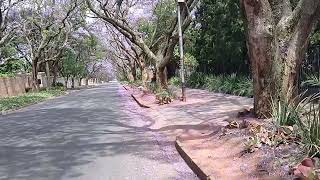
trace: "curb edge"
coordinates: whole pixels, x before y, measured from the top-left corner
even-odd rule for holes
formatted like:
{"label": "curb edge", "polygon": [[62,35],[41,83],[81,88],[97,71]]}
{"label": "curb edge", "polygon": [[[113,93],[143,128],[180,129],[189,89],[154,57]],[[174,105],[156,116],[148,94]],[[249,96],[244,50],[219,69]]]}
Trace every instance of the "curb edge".
{"label": "curb edge", "polygon": [[136,95],[131,94],[131,95],[133,98],[137,103],[140,107],[146,108],[150,108],[150,106],[146,105],[139,101],[137,97],[134,96]]}
{"label": "curb edge", "polygon": [[184,160],[186,163],[197,176],[202,180],[211,180],[210,176],[205,173],[192,159],[183,149],[182,143],[177,139],[176,138],[175,145],[175,146],[177,150],[180,155]]}

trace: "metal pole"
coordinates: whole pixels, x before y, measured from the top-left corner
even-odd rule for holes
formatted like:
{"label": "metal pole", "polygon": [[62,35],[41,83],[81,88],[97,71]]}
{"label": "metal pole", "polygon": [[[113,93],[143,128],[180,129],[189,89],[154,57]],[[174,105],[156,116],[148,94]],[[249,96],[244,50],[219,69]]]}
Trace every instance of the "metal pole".
{"label": "metal pole", "polygon": [[186,101],[185,87],[185,83],[184,66],[184,54],[183,41],[183,37],[181,21],[181,9],[180,4],[183,4],[178,2],[177,8],[178,16],[178,22],[179,38],[180,54],[180,58],[181,68],[180,72],[182,85],[182,94],[181,101]]}

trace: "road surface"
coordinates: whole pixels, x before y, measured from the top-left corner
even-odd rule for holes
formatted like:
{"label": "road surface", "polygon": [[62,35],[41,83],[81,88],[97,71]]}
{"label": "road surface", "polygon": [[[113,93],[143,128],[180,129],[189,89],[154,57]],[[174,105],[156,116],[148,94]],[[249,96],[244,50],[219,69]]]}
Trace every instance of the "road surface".
{"label": "road surface", "polygon": [[44,102],[7,115],[0,115],[0,179],[21,180],[57,180],[64,179],[71,180],[75,179],[88,180],[163,180],[177,179],[186,180],[197,179],[176,152],[172,143],[167,141],[164,137],[148,130],[148,126],[153,122],[143,115],[142,111],[118,83],[112,82],[95,88],[78,91],[71,94]]}

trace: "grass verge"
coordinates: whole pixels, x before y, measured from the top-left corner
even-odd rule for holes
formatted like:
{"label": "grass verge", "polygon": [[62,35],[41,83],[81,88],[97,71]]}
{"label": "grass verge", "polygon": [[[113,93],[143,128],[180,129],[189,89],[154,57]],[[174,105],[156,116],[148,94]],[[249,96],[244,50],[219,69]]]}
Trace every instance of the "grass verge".
{"label": "grass verge", "polygon": [[0,98],[0,112],[8,111],[10,110],[14,110],[33,104],[41,102],[47,99],[65,94],[65,90],[62,88],[52,88],[54,89],[44,90],[37,92],[28,93],[18,96],[2,98]]}
{"label": "grass verge", "polygon": [[[240,96],[253,97],[253,84],[252,80],[248,77],[241,75],[234,74],[228,75],[208,75],[201,73],[196,72],[196,73],[191,74],[187,79],[187,86],[191,88],[195,88],[206,89],[213,92],[229,94]],[[169,82],[171,82],[169,83],[176,86],[180,86],[181,82],[182,81],[178,78],[173,77]]]}

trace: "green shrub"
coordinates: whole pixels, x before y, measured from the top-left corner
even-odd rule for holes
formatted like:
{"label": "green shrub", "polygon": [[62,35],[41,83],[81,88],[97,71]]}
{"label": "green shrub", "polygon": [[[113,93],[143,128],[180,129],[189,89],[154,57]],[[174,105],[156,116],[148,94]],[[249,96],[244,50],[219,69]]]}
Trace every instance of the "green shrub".
{"label": "green shrub", "polygon": [[303,142],[308,152],[308,153],[311,157],[318,156],[320,155],[320,108],[319,104],[317,105],[313,104],[312,106],[311,104],[309,111],[305,116],[305,122],[304,126],[300,126],[302,127],[302,132]]}
{"label": "green shrub", "polygon": [[15,77],[15,74],[11,73],[0,73],[0,77]]}
{"label": "green shrub", "polygon": [[273,119],[278,126],[297,126],[299,131],[297,134],[299,134],[302,140],[302,142],[308,153],[311,157],[320,155],[320,108],[319,104],[320,94],[314,94],[310,96],[303,98],[304,94],[300,94],[300,95],[293,99],[289,101],[277,101],[275,104],[273,101]]}
{"label": "green shrub", "polygon": [[314,94],[306,98],[304,98],[305,104],[305,105],[302,110],[303,110],[300,114],[300,118],[297,124],[299,126],[303,144],[307,150],[308,153],[311,157],[316,156],[320,157],[320,107],[319,102],[320,98],[320,94],[318,93],[319,94]]}
{"label": "green shrub", "polygon": [[194,73],[192,73],[189,77],[187,82],[187,86],[194,88],[204,88],[204,86],[206,82],[206,75],[202,73],[196,72]]}
{"label": "green shrub", "polygon": [[60,82],[57,82],[55,86],[58,87],[64,87],[64,84]]}
{"label": "green shrub", "polygon": [[294,105],[290,103],[282,101],[278,100],[280,101],[274,102],[272,104],[272,116],[274,120],[278,126],[292,126],[296,124],[299,120],[299,116],[297,107],[294,107]]}
{"label": "green shrub", "polygon": [[137,87],[144,85],[143,84],[141,80],[138,80],[134,81],[129,81],[128,84],[129,85]]}
{"label": "green shrub", "polygon": [[248,77],[244,76],[240,76],[236,74],[226,75],[207,75],[200,73],[193,73],[189,78],[187,82],[187,85],[192,88],[202,88],[207,89],[210,91],[235,95],[242,96],[252,97],[253,95],[253,85],[252,80]]}
{"label": "green shrub", "polygon": [[180,87],[181,85],[181,78],[179,77],[173,77],[169,80],[169,84],[174,85],[172,86]]}
{"label": "green shrub", "polygon": [[314,74],[308,75],[307,73],[306,78],[308,78],[304,81],[303,81],[301,85],[303,86],[307,86],[308,88],[308,86],[313,87],[320,87],[320,76],[318,75],[312,75]]}

